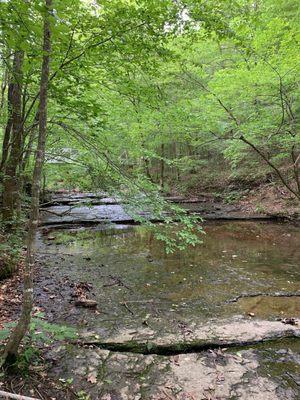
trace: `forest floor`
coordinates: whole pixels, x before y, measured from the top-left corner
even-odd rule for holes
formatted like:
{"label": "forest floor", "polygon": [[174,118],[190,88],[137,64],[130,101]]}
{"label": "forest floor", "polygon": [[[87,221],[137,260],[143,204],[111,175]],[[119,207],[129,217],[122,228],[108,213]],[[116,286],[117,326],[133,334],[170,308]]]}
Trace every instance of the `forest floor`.
{"label": "forest floor", "polygon": [[262,213],[281,216],[285,216],[290,219],[298,219],[300,216],[300,212],[299,201],[295,200],[295,198],[290,195],[286,189],[269,184],[265,184],[258,187],[248,191],[247,194],[242,195],[242,197],[237,201],[237,205],[240,206],[241,210],[247,213],[258,211]]}
{"label": "forest floor", "polygon": [[289,193],[287,189],[278,184],[268,183],[261,183],[247,189],[238,188],[238,185],[219,186],[214,188],[208,187],[196,187],[188,191],[187,197],[198,197],[206,194],[209,198],[219,202],[224,205],[229,204],[235,207],[235,209],[247,215],[257,213],[269,215],[280,216],[296,220],[300,218],[300,208],[299,201]]}
{"label": "forest floor", "polygon": [[[35,313],[43,312],[48,322],[77,327],[79,334],[78,339],[69,341],[63,340],[44,345],[34,334],[34,346],[40,349],[39,354],[30,354],[35,361],[20,374],[8,378],[0,375],[0,389],[29,395],[42,400],[64,399],[97,400],[217,400],[225,399],[280,400],[297,399],[300,393],[300,329],[296,319],[300,317],[299,286],[299,229],[292,224],[279,224],[259,221],[225,222],[210,221],[205,224],[206,237],[200,253],[197,249],[172,256],[166,256],[157,242],[140,228],[123,225],[102,229],[96,227],[75,225],[66,229],[49,225],[41,228],[37,243],[37,259],[35,275]],[[19,312],[21,303],[21,276],[17,275],[0,283],[1,325],[15,319]],[[97,210],[102,207],[123,219],[117,204],[94,205]],[[97,302],[97,307],[87,308],[75,304],[83,298]],[[244,203],[245,215],[260,214],[252,203]],[[223,215],[233,207],[226,204],[220,210],[218,205],[214,215]],[[247,199],[240,199],[240,208]],[[253,198],[259,194],[253,191]]]}

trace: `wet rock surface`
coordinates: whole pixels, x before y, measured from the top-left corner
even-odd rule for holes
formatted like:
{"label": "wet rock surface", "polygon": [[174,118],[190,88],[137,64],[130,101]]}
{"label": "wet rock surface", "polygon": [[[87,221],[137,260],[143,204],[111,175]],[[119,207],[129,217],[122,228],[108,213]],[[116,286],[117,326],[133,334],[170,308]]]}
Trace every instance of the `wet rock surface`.
{"label": "wet rock surface", "polygon": [[80,336],[80,342],[86,344],[92,344],[104,348],[117,351],[129,351],[134,353],[151,354],[173,354],[204,350],[217,348],[222,346],[231,347],[237,347],[251,344],[255,345],[259,343],[275,340],[279,338],[300,338],[300,328],[298,319],[295,325],[284,324],[278,321],[245,321],[240,318],[236,318],[225,321],[221,321],[207,325],[199,325],[193,329],[167,335],[161,334],[158,337],[157,332],[148,328],[143,328],[136,331],[128,330],[121,330],[115,334],[101,341],[101,336],[90,331],[83,331]]}
{"label": "wet rock surface", "polygon": [[[205,225],[206,234],[202,245],[179,253],[167,255],[162,246],[146,228],[121,225],[111,225],[111,206],[120,211],[121,204],[92,206],[104,208],[109,223],[97,225],[93,228],[81,227],[64,230],[48,228],[42,229],[37,242],[39,268],[36,302],[51,321],[74,326],[79,329],[79,339],[74,344],[52,350],[48,357],[51,362],[50,374],[67,379],[75,374],[74,387],[76,391],[84,390],[93,399],[113,400],[164,399],[215,399],[299,399],[300,304],[300,272],[299,268],[300,250],[300,231],[294,225],[257,222],[212,222]],[[86,299],[96,302],[98,306],[92,308],[78,307],[72,294],[79,287],[87,287]],[[284,324],[283,319],[296,318],[296,325]]]}
{"label": "wet rock surface", "polygon": [[[75,225],[93,225],[101,223],[130,224],[134,224],[135,220],[126,210],[126,206],[120,204],[120,199],[109,197],[104,193],[95,194],[91,193],[58,194],[52,196],[52,200],[43,207],[41,211],[42,216],[41,225],[51,225],[60,226],[72,224]],[[208,220],[268,220],[277,219],[276,216],[254,213],[248,215],[242,212],[234,206],[219,203],[205,197],[192,199],[186,199],[178,197],[169,197],[167,200],[180,206],[185,209],[190,213],[197,214]],[[149,212],[144,211],[138,214],[148,219],[154,220]]]}
{"label": "wet rock surface", "polygon": [[128,353],[120,353],[94,348],[73,348],[68,351],[61,349],[56,353],[57,366],[54,371],[66,377],[71,376],[75,377],[74,386],[79,386],[91,395],[91,399],[111,399],[126,400],[149,399],[155,400],[170,399],[182,400],[223,399],[279,400],[298,399],[299,393],[298,383],[294,376],[298,374],[300,369],[299,356],[294,344],[287,342],[285,351],[266,345],[258,349],[232,350],[222,348],[201,353],[181,354],[173,356],[144,355]]}

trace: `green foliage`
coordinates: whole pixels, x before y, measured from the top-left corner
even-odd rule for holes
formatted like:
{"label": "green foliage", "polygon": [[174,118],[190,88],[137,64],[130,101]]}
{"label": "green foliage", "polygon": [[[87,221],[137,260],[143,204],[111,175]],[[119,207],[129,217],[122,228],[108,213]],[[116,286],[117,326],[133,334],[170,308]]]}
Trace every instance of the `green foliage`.
{"label": "green foliage", "polygon": [[77,335],[75,329],[67,326],[50,323],[41,318],[42,316],[41,314],[40,317],[34,317],[31,322],[30,326],[29,335],[31,335],[31,339],[34,341],[51,342],[55,340],[59,341],[75,339]]}
{"label": "green foliage", "polygon": [[[299,101],[300,53],[299,2],[295,0],[183,0],[179,1],[167,0],[54,0],[51,15],[51,59],[47,111],[48,115],[46,157],[43,173],[45,189],[73,189],[103,191],[120,199],[129,215],[136,221],[154,231],[156,238],[164,242],[167,254],[202,242],[201,218],[165,200],[165,195],[189,192],[202,187],[221,192],[228,203],[238,200],[241,193],[230,184],[241,181],[249,183],[276,177],[294,196],[300,199],[300,112]],[[5,150],[11,151],[18,141],[9,137],[9,146],[5,146],[5,134],[10,126],[10,89],[19,86],[21,90],[22,128],[18,130],[21,141],[14,180],[18,183],[20,192],[31,182],[36,148],[39,111],[40,74],[43,57],[43,21],[46,9],[40,0],[0,0],[0,73],[1,79],[0,138],[3,143],[0,176],[2,181],[6,171]],[[56,340],[64,340],[76,337],[75,331],[71,328],[48,323],[41,315],[35,315],[32,319],[19,365],[26,369],[31,359],[37,357],[37,346]],[[0,279],[8,277],[20,260],[22,237],[17,231],[7,236],[7,225],[0,228]],[[25,55],[21,74],[15,74],[13,60],[20,52]],[[12,326],[8,326],[0,332],[0,340],[6,340]],[[77,395],[81,400],[89,398],[82,392]],[[23,212],[28,211],[22,194]],[[13,220],[8,223],[16,226],[20,221]],[[259,204],[256,211],[262,211]]]}
{"label": "green foliage", "polygon": [[[193,231],[198,224],[181,211],[173,209],[163,201],[161,194],[177,192],[185,193],[198,186],[217,190],[224,189],[230,181],[260,181],[271,175],[279,180],[278,170],[293,190],[297,191],[297,172],[299,168],[299,65],[299,6],[296,2],[235,0],[217,1],[187,0],[180,2],[151,0],[135,1],[105,1],[100,4],[89,1],[69,1],[54,0],[54,12],[51,20],[53,35],[48,112],[48,136],[44,171],[46,186],[53,189],[101,190],[120,197],[128,204],[128,210],[139,222],[147,223],[140,215],[143,208],[160,220],[177,221],[188,227],[176,238],[188,245],[197,243]],[[26,2],[19,0],[0,2],[0,51],[2,55],[1,76],[12,67],[10,53],[21,47],[25,53],[23,76],[24,101],[24,153],[29,150],[23,174],[31,177],[33,156],[36,143],[33,129],[38,103],[35,99],[38,92],[41,60],[42,20],[44,10],[39,1]],[[8,116],[6,107],[2,107],[0,121],[3,135]],[[170,249],[175,242],[165,240]]]}
{"label": "green foliage", "polygon": [[[75,329],[71,327],[56,324],[47,322],[44,318],[43,313],[36,313],[35,316],[31,320],[29,331],[25,341],[25,348],[28,343],[35,345],[50,343],[54,341],[58,341],[71,340],[76,338],[77,334]],[[0,341],[3,341],[7,339],[9,335],[11,330],[15,325],[15,323],[7,323],[0,333]]]}
{"label": "green foliage", "polygon": [[242,198],[242,193],[238,191],[230,191],[226,193],[222,196],[222,197],[225,202],[229,204],[234,203]]}
{"label": "green foliage", "polygon": [[90,395],[85,392],[85,391],[82,390],[78,392],[77,395],[78,400],[90,400]]}
{"label": "green foliage", "polygon": [[22,241],[22,234],[20,230],[16,230],[10,233],[6,231],[6,226],[2,225],[0,228],[0,280],[10,277],[15,270],[17,266],[18,262],[20,262],[21,251]]}
{"label": "green foliage", "polygon": [[29,375],[29,366],[33,364],[38,364],[40,360],[40,351],[35,347],[30,344],[24,348],[23,352],[19,355],[15,365],[14,364],[14,369],[20,371],[25,375]]}
{"label": "green foliage", "polygon": [[[50,323],[44,320],[44,315],[38,311],[31,320],[29,330],[24,339],[23,349],[18,357],[14,368],[15,368],[25,374],[29,374],[29,366],[33,363],[40,363],[40,350],[44,345],[48,345],[54,341],[62,341],[75,339],[77,336],[76,330],[74,328],[66,326]],[[4,328],[0,332],[0,344],[4,342],[10,336],[11,330],[15,327],[15,322],[5,324]]]}

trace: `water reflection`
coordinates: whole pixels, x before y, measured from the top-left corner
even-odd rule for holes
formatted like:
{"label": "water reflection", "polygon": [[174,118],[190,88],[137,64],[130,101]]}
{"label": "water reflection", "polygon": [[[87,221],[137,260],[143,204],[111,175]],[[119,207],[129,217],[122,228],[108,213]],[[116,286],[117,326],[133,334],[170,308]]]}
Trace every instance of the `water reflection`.
{"label": "water reflection", "polygon": [[[205,225],[206,234],[201,245],[171,254],[165,252],[162,242],[155,239],[153,232],[141,227],[127,227],[104,229],[88,229],[63,232],[59,231],[50,233],[55,236],[54,246],[48,247],[49,251],[66,253],[75,256],[73,268],[67,271],[78,279],[92,281],[99,296],[103,296],[103,281],[108,274],[120,276],[132,290],[132,294],[126,293],[118,288],[105,292],[111,299],[112,303],[122,300],[125,296],[127,301],[138,302],[156,301],[160,303],[160,309],[165,311],[174,309],[208,316],[225,315],[232,313],[247,312],[253,307],[257,309],[261,303],[263,309],[271,309],[263,312],[262,316],[272,315],[280,311],[272,312],[271,299],[263,298],[259,304],[253,299],[224,308],[223,305],[229,300],[242,293],[259,293],[294,292],[300,289],[300,232],[298,228],[287,224],[248,222],[214,223]],[[294,298],[293,311],[299,314],[299,298]],[[87,256],[92,259],[87,263],[82,260]],[[99,269],[100,264],[105,267]]]}

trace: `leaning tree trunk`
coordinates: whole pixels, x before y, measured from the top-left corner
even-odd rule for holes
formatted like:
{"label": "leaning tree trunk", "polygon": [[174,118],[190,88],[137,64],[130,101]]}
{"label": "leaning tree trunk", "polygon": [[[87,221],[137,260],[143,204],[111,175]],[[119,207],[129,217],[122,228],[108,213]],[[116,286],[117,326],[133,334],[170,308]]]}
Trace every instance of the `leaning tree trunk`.
{"label": "leaning tree trunk", "polygon": [[32,184],[32,199],[27,241],[27,249],[24,274],[24,287],[23,304],[20,318],[7,343],[4,353],[5,365],[12,365],[16,360],[20,344],[26,333],[30,323],[33,304],[33,282],[32,278],[33,270],[33,248],[37,229],[39,213],[39,206],[40,184],[45,151],[47,120],[47,98],[49,75],[49,69],[51,46],[50,14],[52,5],[52,0],[45,0],[46,10],[44,18],[44,32],[43,55],[43,60],[41,73],[40,88],[39,119],[39,128],[38,143],[35,158],[35,163]]}

